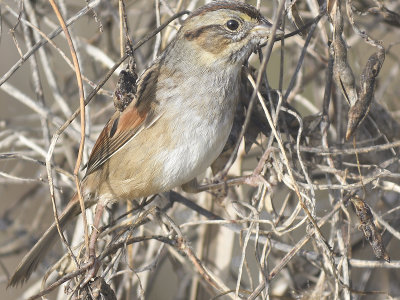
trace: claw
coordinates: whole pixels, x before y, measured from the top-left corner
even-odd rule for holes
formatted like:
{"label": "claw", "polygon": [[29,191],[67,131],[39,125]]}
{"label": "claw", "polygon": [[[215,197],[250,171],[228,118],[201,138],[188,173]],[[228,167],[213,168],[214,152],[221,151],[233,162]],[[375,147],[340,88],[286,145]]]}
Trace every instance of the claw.
{"label": "claw", "polygon": [[91,266],[88,270],[85,277],[83,281],[80,285],[80,288],[82,288],[86,286],[91,280],[95,278],[98,270],[100,266],[100,262],[96,257],[92,256],[90,256],[89,259],[88,264],[92,265]]}

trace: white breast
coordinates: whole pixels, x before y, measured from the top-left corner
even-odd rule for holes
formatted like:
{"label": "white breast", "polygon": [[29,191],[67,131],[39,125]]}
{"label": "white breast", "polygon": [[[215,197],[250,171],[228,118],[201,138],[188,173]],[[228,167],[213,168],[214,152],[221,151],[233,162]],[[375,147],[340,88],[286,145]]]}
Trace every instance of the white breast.
{"label": "white breast", "polygon": [[[227,118],[210,123],[204,122],[199,115],[179,121],[185,129],[178,134],[174,134],[177,142],[173,149],[167,149],[159,153],[160,157],[164,162],[164,168],[162,171],[165,184],[174,186],[182,184],[192,179],[205,171],[208,166],[216,159],[223,149],[229,135],[232,124],[231,118]],[[172,187],[166,186],[167,190]],[[192,130],[184,130],[189,128]],[[167,180],[168,177],[172,180]]]}
{"label": "white breast", "polygon": [[160,170],[163,175],[161,184],[168,190],[176,186],[181,185],[196,177],[207,169],[219,155],[222,151],[231,130],[238,96],[238,90],[236,76],[231,78],[234,83],[222,85],[220,81],[222,79],[211,76],[206,76],[201,80],[198,78],[193,82],[189,79],[181,86],[180,91],[191,89],[189,94],[197,98],[190,101],[181,94],[177,94],[168,101],[169,112],[177,112],[170,116],[172,125],[168,129],[172,134],[171,136],[176,143],[172,149],[161,150],[157,157],[164,162],[163,170]]}

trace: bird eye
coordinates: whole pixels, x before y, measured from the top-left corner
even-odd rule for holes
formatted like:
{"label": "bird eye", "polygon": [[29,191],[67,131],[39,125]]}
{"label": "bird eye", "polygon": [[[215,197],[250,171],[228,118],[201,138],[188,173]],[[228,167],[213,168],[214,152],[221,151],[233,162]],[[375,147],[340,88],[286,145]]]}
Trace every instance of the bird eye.
{"label": "bird eye", "polygon": [[239,22],[236,20],[230,19],[232,20],[227,21],[226,26],[228,29],[233,31],[237,29],[238,29],[239,25]]}

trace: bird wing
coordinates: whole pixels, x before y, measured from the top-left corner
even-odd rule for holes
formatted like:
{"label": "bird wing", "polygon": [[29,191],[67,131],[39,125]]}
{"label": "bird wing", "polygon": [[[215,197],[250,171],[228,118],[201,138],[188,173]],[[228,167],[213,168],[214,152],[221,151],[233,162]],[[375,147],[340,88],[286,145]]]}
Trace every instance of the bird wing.
{"label": "bird wing", "polygon": [[162,115],[153,113],[158,103],[155,99],[155,90],[157,83],[157,71],[154,65],[143,73],[138,85],[137,101],[132,101],[122,112],[116,111],[107,123],[98,138],[94,146],[88,161],[86,176],[97,170],[113,155],[143,130],[153,125]]}
{"label": "bird wing", "polygon": [[97,170],[114,154],[119,150],[130,140],[145,127],[143,125],[148,113],[146,112],[139,113],[137,109],[128,106],[123,112],[116,111],[110,119],[100,134],[92,150],[87,166],[86,176]]}

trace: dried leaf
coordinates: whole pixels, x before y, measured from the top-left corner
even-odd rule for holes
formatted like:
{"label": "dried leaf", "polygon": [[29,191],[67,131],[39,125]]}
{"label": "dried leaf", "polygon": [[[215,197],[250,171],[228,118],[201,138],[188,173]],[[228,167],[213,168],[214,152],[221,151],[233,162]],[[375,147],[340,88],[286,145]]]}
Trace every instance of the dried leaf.
{"label": "dried leaf", "polygon": [[385,261],[390,262],[390,258],[385,249],[382,239],[381,235],[375,226],[373,216],[369,207],[363,200],[357,197],[352,197],[350,200],[352,203],[356,213],[360,221],[360,228],[363,232],[364,236],[370,244],[374,252],[376,257],[380,259],[384,259]]}
{"label": "dried leaf", "polygon": [[336,2],[336,9],[333,14],[334,30],[333,42],[330,47],[331,54],[334,59],[333,68],[333,77],[338,87],[341,89],[342,93],[349,104],[352,106],[356,103],[357,99],[357,93],[356,89],[355,78],[347,59],[347,47],[345,42],[342,36],[343,28],[343,20],[341,15],[340,6],[340,2]]}
{"label": "dried leaf", "polygon": [[136,66],[133,56],[132,55],[129,59],[128,65],[126,69],[121,71],[119,75],[118,81],[115,90],[113,99],[116,110],[123,111],[132,101],[136,96],[136,88],[137,90],[136,82],[138,77],[135,70]]}
{"label": "dried leaf", "polygon": [[354,106],[351,107],[348,113],[348,121],[346,135],[347,141],[353,134],[360,125],[364,119],[368,114],[373,97],[375,85],[375,80],[379,73],[385,58],[385,52],[382,47],[379,51],[371,55],[367,62],[363,72],[360,79],[360,89],[358,99]]}
{"label": "dried leaf", "polygon": [[[286,9],[288,18],[297,29],[304,28],[305,24],[297,8],[296,1],[292,1],[288,0],[286,2]],[[308,28],[306,28],[299,32],[300,35],[305,36],[308,34]]]}

